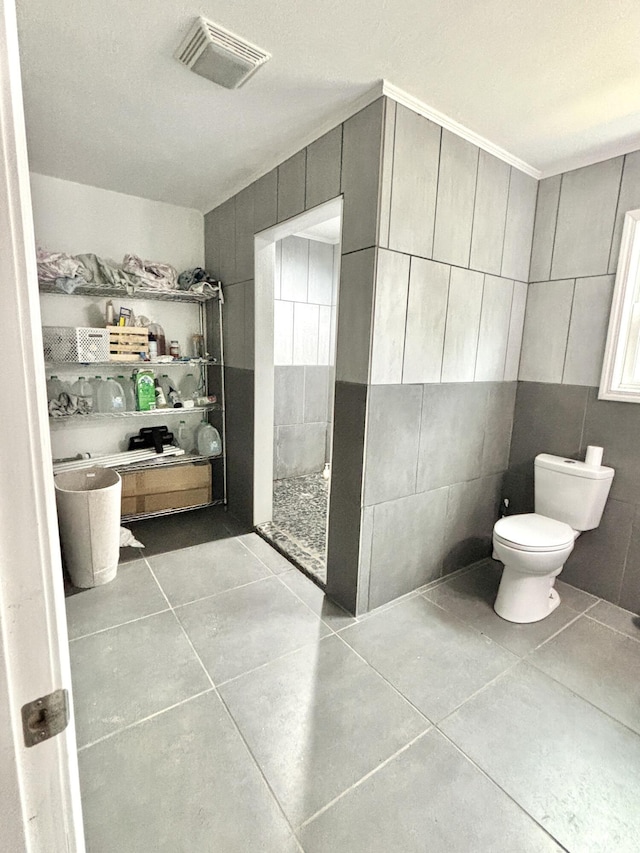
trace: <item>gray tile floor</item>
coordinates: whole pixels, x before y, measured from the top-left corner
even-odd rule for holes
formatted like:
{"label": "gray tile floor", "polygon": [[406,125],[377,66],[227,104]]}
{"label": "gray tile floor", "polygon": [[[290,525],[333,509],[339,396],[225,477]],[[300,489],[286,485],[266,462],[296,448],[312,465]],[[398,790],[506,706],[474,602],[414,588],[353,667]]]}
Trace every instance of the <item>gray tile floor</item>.
{"label": "gray tile floor", "polygon": [[323,592],[253,533],[213,541],[124,563],[114,583],[67,598],[84,814],[89,853],[206,853],[290,853],[415,853],[557,851],[637,851],[640,826],[640,632],[631,614],[559,582],[562,603],[551,619],[526,627],[502,622],[490,609],[500,573],[490,560],[355,620],[325,598]]}

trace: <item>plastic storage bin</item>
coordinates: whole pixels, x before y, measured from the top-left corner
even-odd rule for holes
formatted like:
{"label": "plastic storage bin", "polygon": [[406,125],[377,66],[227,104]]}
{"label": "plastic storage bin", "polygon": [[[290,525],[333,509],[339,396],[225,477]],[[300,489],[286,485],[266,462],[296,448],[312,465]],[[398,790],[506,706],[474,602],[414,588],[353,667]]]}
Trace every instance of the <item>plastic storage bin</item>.
{"label": "plastic storage bin", "polygon": [[62,549],[66,566],[74,586],[82,588],[88,588],[107,583],[115,578],[119,559],[120,512],[122,484],[120,475],[112,469],[95,467],[59,473],[54,477]]}

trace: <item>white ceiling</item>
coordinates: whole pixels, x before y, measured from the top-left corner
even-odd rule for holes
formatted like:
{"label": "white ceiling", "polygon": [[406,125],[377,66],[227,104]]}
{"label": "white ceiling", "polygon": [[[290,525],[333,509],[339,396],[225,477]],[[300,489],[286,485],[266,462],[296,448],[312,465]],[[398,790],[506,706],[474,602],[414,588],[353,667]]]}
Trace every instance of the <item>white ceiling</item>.
{"label": "white ceiling", "polygon": [[[30,162],[33,171],[140,196],[208,210],[345,117],[382,78],[545,174],[552,174],[640,147],[640,3],[636,0],[527,0],[322,0],[194,0],[17,0]],[[203,15],[271,53],[273,57],[243,88],[229,92],[187,71],[172,56],[195,16]]]}

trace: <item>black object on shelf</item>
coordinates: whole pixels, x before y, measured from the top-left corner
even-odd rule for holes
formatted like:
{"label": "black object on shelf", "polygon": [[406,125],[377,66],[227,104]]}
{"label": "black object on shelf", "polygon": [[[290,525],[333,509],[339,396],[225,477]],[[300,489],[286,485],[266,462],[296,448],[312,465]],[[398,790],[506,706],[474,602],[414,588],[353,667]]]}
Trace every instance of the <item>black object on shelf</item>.
{"label": "black object on shelf", "polygon": [[174,439],[174,434],[168,430],[167,426],[150,427],[141,428],[138,435],[132,436],[129,440],[128,450],[137,450],[142,448],[153,447],[158,454],[164,453],[164,445],[171,445]]}

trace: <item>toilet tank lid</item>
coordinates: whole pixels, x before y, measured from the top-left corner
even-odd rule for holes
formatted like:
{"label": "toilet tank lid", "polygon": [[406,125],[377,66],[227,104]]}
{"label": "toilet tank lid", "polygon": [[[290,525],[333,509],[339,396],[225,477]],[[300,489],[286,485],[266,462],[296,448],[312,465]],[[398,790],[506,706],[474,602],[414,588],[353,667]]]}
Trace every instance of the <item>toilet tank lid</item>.
{"label": "toilet tank lid", "polygon": [[597,466],[589,465],[582,461],[569,459],[564,457],[547,454],[540,454],[535,457],[535,467],[549,469],[562,473],[589,479],[602,480],[609,480],[613,478],[615,472],[613,468],[602,466]]}

